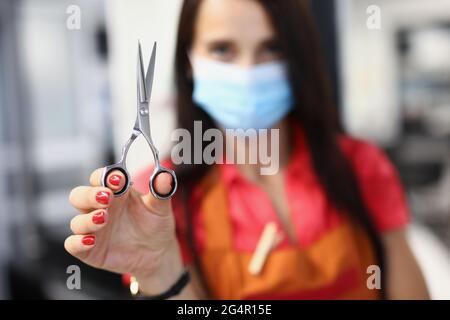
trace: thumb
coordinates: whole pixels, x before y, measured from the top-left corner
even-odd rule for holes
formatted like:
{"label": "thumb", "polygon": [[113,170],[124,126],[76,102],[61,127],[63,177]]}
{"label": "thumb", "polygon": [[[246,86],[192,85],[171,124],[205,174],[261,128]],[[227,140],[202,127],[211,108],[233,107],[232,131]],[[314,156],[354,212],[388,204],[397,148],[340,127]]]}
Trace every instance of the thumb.
{"label": "thumb", "polygon": [[[158,215],[166,215],[172,213],[171,204],[171,200],[169,199],[164,200],[158,199],[150,192],[142,196],[142,199],[147,209]],[[174,183],[172,177],[169,173],[164,172],[159,174],[155,177],[154,186],[157,192],[161,194],[166,194],[170,192],[172,188],[172,183]]]}

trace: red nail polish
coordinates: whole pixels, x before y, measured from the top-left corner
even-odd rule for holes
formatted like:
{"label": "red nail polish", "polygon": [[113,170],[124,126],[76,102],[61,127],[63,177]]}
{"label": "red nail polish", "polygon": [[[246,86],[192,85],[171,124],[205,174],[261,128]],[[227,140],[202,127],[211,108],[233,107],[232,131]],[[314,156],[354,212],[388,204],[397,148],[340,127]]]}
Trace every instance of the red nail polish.
{"label": "red nail polish", "polygon": [[108,180],[110,184],[115,185],[113,186],[118,186],[120,183],[121,177],[118,175],[111,175]]}
{"label": "red nail polish", "polygon": [[107,205],[109,202],[110,193],[105,191],[101,191],[96,194],[96,201],[101,204]]}
{"label": "red nail polish", "polygon": [[96,213],[92,216],[92,220],[94,224],[103,224],[105,221],[105,212],[103,211],[101,211]]}
{"label": "red nail polish", "polygon": [[85,245],[94,245],[95,241],[95,236],[84,236],[82,239],[82,243]]}

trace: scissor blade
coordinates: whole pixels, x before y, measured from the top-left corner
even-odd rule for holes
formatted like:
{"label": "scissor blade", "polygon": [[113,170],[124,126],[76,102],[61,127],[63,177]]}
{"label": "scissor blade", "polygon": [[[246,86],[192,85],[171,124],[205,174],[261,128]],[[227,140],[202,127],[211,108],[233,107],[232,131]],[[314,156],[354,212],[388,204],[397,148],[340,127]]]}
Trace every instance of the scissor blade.
{"label": "scissor blade", "polygon": [[156,48],[157,44],[158,43],[154,42],[150,60],[145,78],[146,95],[147,99],[150,99],[151,95],[153,82],[155,65],[156,53]]}
{"label": "scissor blade", "polygon": [[146,86],[144,81],[145,77],[143,63],[142,53],[141,46],[140,42],[138,42],[137,65],[137,93],[139,102],[142,103],[147,101]]}

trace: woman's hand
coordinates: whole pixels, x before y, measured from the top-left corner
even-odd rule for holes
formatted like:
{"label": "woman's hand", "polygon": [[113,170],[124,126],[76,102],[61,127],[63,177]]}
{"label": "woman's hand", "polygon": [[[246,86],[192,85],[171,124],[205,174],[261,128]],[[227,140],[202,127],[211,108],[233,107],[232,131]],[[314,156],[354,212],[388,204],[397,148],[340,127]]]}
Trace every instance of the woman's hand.
{"label": "woman's hand", "polygon": [[[126,179],[121,172],[117,171],[112,172],[107,179],[108,187],[101,187],[101,179],[102,169],[97,169],[90,177],[90,186],[81,186],[74,188],[70,194],[70,203],[81,213],[72,219],[70,226],[74,235],[69,236],[65,242],[65,247],[68,252],[90,266],[118,273],[130,272],[137,277],[141,287],[147,294],[156,294],[166,290],[174,283],[181,274],[183,268],[179,249],[175,234],[175,224],[170,200],[158,200],[150,193],[144,196],[131,187],[122,197],[114,197],[113,192],[121,189]],[[156,186],[157,192],[166,193],[170,190],[171,176],[167,174],[157,175]]]}

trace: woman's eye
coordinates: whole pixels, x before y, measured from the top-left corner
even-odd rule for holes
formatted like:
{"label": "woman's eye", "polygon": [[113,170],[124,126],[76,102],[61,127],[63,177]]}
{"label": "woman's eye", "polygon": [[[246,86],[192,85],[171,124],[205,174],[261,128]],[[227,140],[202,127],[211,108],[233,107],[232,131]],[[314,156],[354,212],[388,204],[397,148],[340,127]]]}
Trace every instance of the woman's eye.
{"label": "woman's eye", "polygon": [[230,58],[232,54],[232,46],[229,44],[223,43],[219,43],[217,44],[211,45],[209,51],[212,56],[218,59],[222,60],[226,60]]}
{"label": "woman's eye", "polygon": [[220,46],[213,48],[212,52],[216,54],[223,55],[229,53],[229,51],[230,51],[228,47],[224,46]]}
{"label": "woman's eye", "polygon": [[270,44],[265,46],[263,51],[267,54],[276,55],[278,55],[282,52],[277,44]]}

